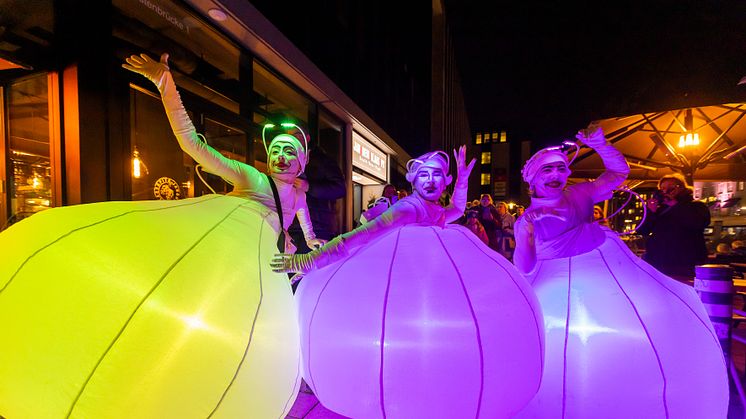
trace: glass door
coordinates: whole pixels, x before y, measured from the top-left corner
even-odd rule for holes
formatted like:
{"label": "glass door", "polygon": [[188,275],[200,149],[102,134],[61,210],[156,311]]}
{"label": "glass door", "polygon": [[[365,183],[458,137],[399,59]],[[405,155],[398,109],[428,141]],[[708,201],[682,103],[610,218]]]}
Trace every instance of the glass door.
{"label": "glass door", "polygon": [[2,196],[4,206],[7,210],[2,225],[8,225],[55,205],[55,199],[53,195],[55,179],[52,170],[52,150],[49,97],[48,74],[40,74],[35,76],[12,82],[8,85],[4,92],[5,106],[7,118],[2,131],[7,134],[4,150],[3,162],[6,166],[7,180],[7,191],[3,187]]}

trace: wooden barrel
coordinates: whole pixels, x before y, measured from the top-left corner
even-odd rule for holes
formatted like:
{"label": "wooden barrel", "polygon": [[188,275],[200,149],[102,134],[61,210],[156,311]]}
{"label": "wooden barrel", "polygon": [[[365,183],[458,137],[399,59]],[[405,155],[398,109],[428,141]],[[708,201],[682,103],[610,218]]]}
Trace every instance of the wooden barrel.
{"label": "wooden barrel", "polygon": [[734,288],[732,277],[732,268],[727,265],[701,265],[695,267],[694,287],[705,307],[722,347],[726,361],[730,361],[730,350],[732,319],[733,308],[732,303]]}

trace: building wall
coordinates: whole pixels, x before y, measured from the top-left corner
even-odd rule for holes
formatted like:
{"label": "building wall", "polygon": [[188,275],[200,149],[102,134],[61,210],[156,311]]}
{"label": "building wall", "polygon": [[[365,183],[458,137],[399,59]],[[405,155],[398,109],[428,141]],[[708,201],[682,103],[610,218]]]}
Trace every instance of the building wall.
{"label": "building wall", "polygon": [[[1,118],[0,177],[0,226],[6,225],[16,209],[18,185],[25,184],[35,195],[48,190],[48,198],[38,198],[29,214],[50,206],[112,200],[149,199],[157,171],[164,170],[183,188],[182,197],[195,196],[206,192],[193,161],[175,148],[162,149],[161,145],[176,145],[152,83],[120,67],[126,55],[144,52],[156,58],[163,52],[171,53],[170,64],[185,105],[199,132],[204,132],[209,142],[226,155],[260,167],[264,159],[260,128],[266,119],[291,116],[310,129],[312,136],[325,139],[349,181],[351,177],[351,134],[354,129],[396,160],[408,161],[409,155],[268,21],[253,16],[221,23],[209,20],[206,7],[234,7],[232,18],[252,11],[246,2],[193,1],[192,8],[166,0],[94,2],[91,7],[97,17],[93,25],[79,12],[80,3],[72,0],[50,0],[36,3],[37,13],[20,14],[29,20],[10,22],[4,37],[24,45],[17,56],[0,64],[0,88],[6,117]],[[38,157],[46,166],[16,182],[12,157],[26,145],[18,141],[28,132],[38,134],[44,149]],[[38,104],[9,100],[28,91],[22,82],[30,78],[44,81],[32,85],[44,90],[33,96]],[[351,183],[347,184],[347,197],[340,208],[342,229],[351,227]],[[138,146],[144,175],[151,176],[144,187],[134,176],[134,146]],[[206,175],[208,183],[225,192],[226,185]],[[13,134],[26,126],[43,128]],[[170,162],[170,169],[161,169],[159,161]]]}

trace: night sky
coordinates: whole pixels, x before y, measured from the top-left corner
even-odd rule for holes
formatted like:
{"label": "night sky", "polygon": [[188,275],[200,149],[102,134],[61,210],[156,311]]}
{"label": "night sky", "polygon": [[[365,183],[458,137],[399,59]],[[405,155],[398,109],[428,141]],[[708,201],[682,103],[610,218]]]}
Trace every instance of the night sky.
{"label": "night sky", "polygon": [[737,86],[737,82],[746,74],[746,1],[647,1],[623,2],[493,1],[445,0],[447,17],[454,39],[464,93],[472,130],[506,129],[512,139],[530,139],[542,144],[569,137],[592,120],[652,111],[746,100],[746,86]]}

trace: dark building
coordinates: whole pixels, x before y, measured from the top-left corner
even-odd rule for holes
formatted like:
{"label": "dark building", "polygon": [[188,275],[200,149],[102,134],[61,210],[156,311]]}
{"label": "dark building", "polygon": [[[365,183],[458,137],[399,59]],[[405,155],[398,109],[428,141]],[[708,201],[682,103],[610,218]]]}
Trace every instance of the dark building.
{"label": "dark building", "polygon": [[[436,0],[357,2],[333,1],[301,2],[292,5],[293,13],[288,12],[289,4],[270,0],[257,0],[252,3],[329,76],[387,132],[414,157],[435,148],[449,151],[459,145],[468,143],[469,126],[462,95],[453,45],[442,1]],[[407,182],[401,178],[395,180],[401,185]]]}
{"label": "dark building", "polygon": [[478,159],[470,181],[470,199],[479,199],[480,194],[491,194],[493,199],[526,206],[529,202],[527,191],[527,186],[523,182],[521,175],[522,166],[531,154],[531,142],[513,138],[509,138],[509,133],[504,130],[481,130],[474,133],[469,146],[472,154]]}

